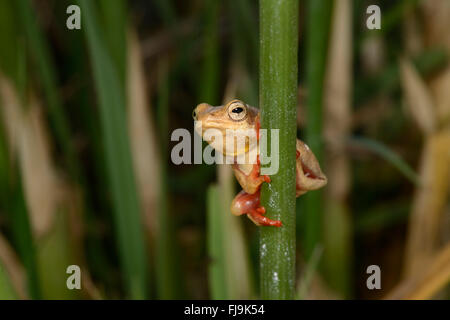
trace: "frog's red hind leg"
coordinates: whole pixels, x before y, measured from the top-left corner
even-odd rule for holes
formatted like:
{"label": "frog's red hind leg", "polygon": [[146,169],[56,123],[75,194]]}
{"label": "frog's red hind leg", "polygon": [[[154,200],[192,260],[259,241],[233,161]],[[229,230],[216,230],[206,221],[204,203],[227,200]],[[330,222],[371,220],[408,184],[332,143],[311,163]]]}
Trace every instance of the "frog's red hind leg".
{"label": "frog's red hind leg", "polygon": [[281,227],[282,225],[281,221],[273,220],[269,218],[264,216],[265,212],[265,208],[260,206],[260,190],[259,190],[253,194],[249,194],[242,190],[234,199],[232,203],[231,210],[232,214],[237,215],[247,214],[248,218],[253,221],[256,225],[261,226],[270,226]]}

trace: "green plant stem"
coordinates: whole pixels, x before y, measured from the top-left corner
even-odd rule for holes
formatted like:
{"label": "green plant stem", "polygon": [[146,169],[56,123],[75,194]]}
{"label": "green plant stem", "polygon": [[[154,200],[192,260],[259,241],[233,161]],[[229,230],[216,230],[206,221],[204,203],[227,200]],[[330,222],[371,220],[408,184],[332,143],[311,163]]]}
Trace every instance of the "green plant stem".
{"label": "green plant stem", "polygon": [[[261,205],[266,208],[268,217],[282,221],[283,226],[279,228],[271,227],[260,227],[260,281],[261,299],[294,299],[295,267],[295,179],[297,83],[298,66],[297,62],[298,44],[298,0],[260,0],[260,100],[262,129],[279,129],[279,142],[278,146],[279,164],[279,169],[277,173],[271,176],[271,184],[264,183],[261,192]],[[268,133],[268,146],[271,145],[271,137]],[[271,149],[271,154],[278,151]]]}
{"label": "green plant stem", "polygon": [[[308,124],[305,130],[306,134],[306,141],[320,163],[322,162],[322,127],[323,89],[329,31],[331,16],[332,2],[325,0],[309,0],[307,16],[308,21],[306,38],[307,80],[307,88],[308,92],[307,101],[307,110]],[[321,228],[323,208],[322,207],[322,194],[320,190],[305,195],[305,231],[303,241],[305,255],[308,259],[321,238]]]}

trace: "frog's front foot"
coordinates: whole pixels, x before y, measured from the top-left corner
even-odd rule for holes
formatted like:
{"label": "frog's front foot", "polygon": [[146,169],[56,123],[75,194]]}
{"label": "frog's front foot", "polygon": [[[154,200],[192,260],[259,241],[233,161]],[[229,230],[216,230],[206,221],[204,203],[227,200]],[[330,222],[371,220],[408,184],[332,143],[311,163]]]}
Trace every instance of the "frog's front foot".
{"label": "frog's front foot", "polygon": [[257,155],[257,161],[255,165],[254,163],[252,170],[249,175],[248,180],[253,182],[254,184],[258,186],[262,183],[264,182],[269,183],[271,182],[271,178],[267,175],[260,175],[260,166],[261,168],[260,162],[259,155]]}
{"label": "frog's front foot", "polygon": [[256,225],[261,226],[270,226],[281,227],[282,225],[281,221],[277,220],[273,220],[265,216],[264,215],[266,211],[264,207],[260,206],[260,190],[259,190],[253,194],[249,194],[242,190],[234,199],[231,206],[231,210],[232,214],[237,215],[247,214],[248,218],[253,221]]}

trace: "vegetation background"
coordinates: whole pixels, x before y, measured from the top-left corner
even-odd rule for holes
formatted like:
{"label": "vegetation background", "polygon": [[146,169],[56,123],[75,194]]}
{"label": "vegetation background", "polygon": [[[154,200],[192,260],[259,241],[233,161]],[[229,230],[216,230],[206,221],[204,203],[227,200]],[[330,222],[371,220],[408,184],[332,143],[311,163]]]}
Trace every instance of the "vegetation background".
{"label": "vegetation background", "polygon": [[[151,1],[135,0],[0,0],[0,299],[102,299],[123,298],[146,299],[246,299],[259,297],[258,229],[248,219],[232,217],[228,209],[232,198],[239,189],[228,166],[174,165],[170,160],[171,132],[178,127],[193,131],[192,110],[200,101],[216,105],[235,97],[258,106],[259,17],[257,0],[155,0]],[[448,299],[450,272],[450,64],[450,2],[445,0],[338,0],[299,0],[299,76],[298,135],[315,151],[330,182],[324,190],[300,197],[297,202],[297,299],[361,298]],[[76,264],[82,268],[82,290],[68,290],[66,267]],[[68,30],[66,8],[73,3],[81,7],[81,30]],[[381,30],[367,29],[367,6],[375,4],[381,8]],[[366,285],[368,265],[381,267],[381,290],[369,290]]]}

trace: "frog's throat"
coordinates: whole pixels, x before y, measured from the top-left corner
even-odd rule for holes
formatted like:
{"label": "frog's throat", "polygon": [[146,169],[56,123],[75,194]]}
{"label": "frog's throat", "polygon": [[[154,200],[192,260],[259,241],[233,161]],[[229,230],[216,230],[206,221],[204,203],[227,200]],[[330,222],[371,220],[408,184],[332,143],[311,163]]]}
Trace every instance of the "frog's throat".
{"label": "frog's throat", "polygon": [[[252,138],[243,142],[237,142],[237,144],[232,143],[229,147],[227,144],[227,130],[220,128],[220,129],[215,126],[206,125],[200,126],[196,123],[195,129],[198,134],[212,147],[217,151],[228,157],[236,157],[241,156],[258,149],[258,140],[256,135]],[[204,133],[209,129],[214,129],[220,131],[222,139],[215,140],[215,136],[213,135],[209,136]],[[234,139],[231,141],[235,141]]]}
{"label": "frog's throat", "polygon": [[256,155],[258,148],[258,142],[256,139],[253,142],[248,140],[244,142],[240,143],[233,143],[230,145],[227,144],[227,141],[220,140],[216,142],[211,140],[210,141],[206,140],[213,148],[221,153],[225,156],[230,157],[237,157],[247,155],[252,156]]}
{"label": "frog's throat", "polygon": [[233,157],[244,156],[242,155],[248,154],[250,155],[251,153],[256,151],[257,146],[252,146],[251,149],[249,144],[248,143],[245,147],[234,151],[227,151],[226,148],[222,148],[222,150],[219,150],[223,155]]}

